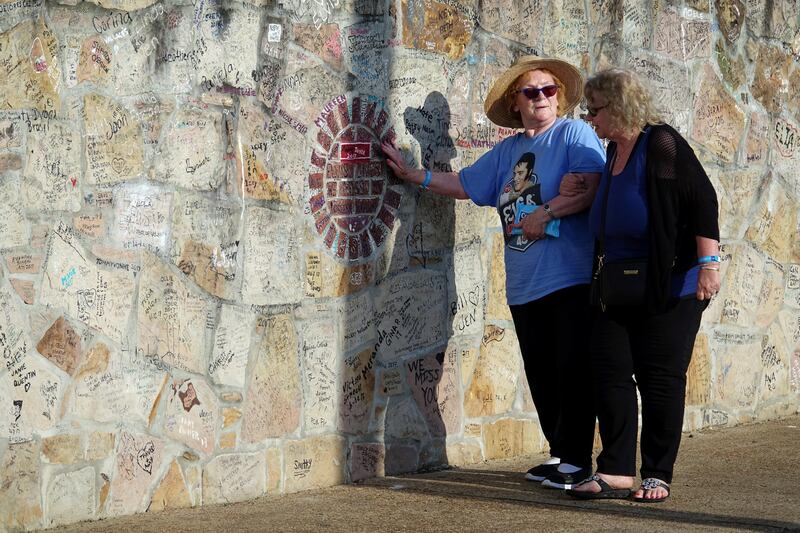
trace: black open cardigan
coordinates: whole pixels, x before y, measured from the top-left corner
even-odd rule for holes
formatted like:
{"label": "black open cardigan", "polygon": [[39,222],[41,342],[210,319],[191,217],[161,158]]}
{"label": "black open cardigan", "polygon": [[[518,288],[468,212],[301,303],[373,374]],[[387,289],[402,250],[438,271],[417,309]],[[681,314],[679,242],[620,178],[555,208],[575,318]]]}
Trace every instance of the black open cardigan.
{"label": "black open cardigan", "polygon": [[[696,236],[719,240],[718,215],[718,205],[716,193],[708,177],[690,145],[674,128],[665,124],[653,125],[646,151],[646,171],[649,217],[649,247],[646,308],[649,312],[656,313],[664,311],[670,303],[670,291],[673,272],[685,272],[697,263]],[[612,162],[617,143],[611,142],[607,150],[607,161]]]}

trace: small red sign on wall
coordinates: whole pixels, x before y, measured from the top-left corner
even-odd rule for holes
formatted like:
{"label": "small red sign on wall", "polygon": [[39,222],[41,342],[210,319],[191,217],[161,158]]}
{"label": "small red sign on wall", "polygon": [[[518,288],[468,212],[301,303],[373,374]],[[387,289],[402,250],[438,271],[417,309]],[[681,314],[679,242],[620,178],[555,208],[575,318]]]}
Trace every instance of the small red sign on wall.
{"label": "small red sign on wall", "polygon": [[369,162],[371,158],[371,143],[367,142],[356,142],[352,143],[340,143],[340,159],[342,163],[351,164]]}

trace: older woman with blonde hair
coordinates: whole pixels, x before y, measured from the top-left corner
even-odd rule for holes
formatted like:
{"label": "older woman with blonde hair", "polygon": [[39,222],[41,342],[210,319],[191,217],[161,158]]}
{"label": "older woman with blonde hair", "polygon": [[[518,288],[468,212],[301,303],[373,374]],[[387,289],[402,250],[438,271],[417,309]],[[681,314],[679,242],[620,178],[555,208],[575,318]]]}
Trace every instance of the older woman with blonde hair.
{"label": "older woman with blonde hair", "polygon": [[[483,105],[487,117],[498,126],[522,130],[502,140],[471,165],[457,172],[435,172],[411,167],[394,144],[386,141],[382,146],[389,168],[402,180],[438,194],[470,200],[479,205],[495,207],[499,213],[505,241],[506,293],[540,425],[550,445],[551,459],[528,470],[525,478],[552,488],[568,489],[591,473],[595,415],[593,407],[575,394],[590,386],[587,341],[589,325],[588,292],[593,241],[589,232],[588,213],[604,162],[603,146],[588,124],[567,117],[581,99],[583,79],[577,68],[560,59],[522,56],[496,79]],[[557,193],[563,176],[570,173],[586,188],[567,197]]]}
{"label": "older woman with blonde hair", "polygon": [[[603,448],[597,460],[597,473],[567,492],[581,499],[629,497],[634,484],[638,419],[637,387],[641,396],[642,413],[640,486],[633,494],[634,501],[659,502],[667,499],[681,437],[687,371],[702,314],[720,286],[718,211],[716,193],[693,150],[675,129],[661,121],[647,88],[634,72],[617,67],[594,74],[584,87],[589,120],[598,135],[609,140],[606,164],[590,215],[590,224],[596,239],[596,255],[592,286],[597,305],[590,345],[594,396]],[[584,191],[580,181],[567,178],[559,190],[564,197]]]}

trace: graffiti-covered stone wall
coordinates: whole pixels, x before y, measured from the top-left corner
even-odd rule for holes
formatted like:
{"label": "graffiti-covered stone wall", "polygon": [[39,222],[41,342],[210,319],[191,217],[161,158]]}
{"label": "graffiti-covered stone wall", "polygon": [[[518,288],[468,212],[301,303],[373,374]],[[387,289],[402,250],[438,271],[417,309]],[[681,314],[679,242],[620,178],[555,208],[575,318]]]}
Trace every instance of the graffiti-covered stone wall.
{"label": "graffiti-covered stone wall", "polygon": [[378,148],[381,139],[394,138],[416,164],[439,170],[462,168],[513,131],[492,126],[481,105],[494,79],[520,54],[557,55],[590,73],[607,65],[629,65],[649,80],[667,117],[693,144],[719,192],[724,253],[722,291],[706,313],[689,374],[687,429],[765,419],[796,412],[800,403],[800,243],[800,7],[797,0],[528,0],[286,0],[282,3],[227,0],[0,0],[0,529],[29,529],[132,513],[250,499],[266,493],[286,493],[383,475],[538,452],[544,444],[526,382],[504,293],[502,237],[495,212],[435,196],[400,183],[389,173]]}

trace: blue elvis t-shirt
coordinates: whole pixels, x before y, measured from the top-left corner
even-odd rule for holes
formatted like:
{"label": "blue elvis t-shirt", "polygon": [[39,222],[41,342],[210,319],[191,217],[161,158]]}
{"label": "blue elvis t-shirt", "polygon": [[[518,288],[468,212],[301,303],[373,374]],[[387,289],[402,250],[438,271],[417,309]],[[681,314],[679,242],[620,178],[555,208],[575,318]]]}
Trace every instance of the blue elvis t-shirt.
{"label": "blue elvis t-shirt", "polygon": [[579,120],[559,118],[553,126],[543,133],[532,137],[519,133],[505,139],[470,166],[461,170],[459,175],[462,186],[471,200],[480,206],[495,206],[500,216],[505,242],[506,285],[508,305],[518,305],[533,301],[559,289],[589,282],[592,267],[593,237],[589,230],[587,211],[560,219],[559,237],[546,237],[532,241],[514,231],[520,220],[518,213],[521,205],[542,205],[558,195],[558,191],[563,175],[570,172],[601,173],[604,167],[605,151],[599,139],[589,125]]}

